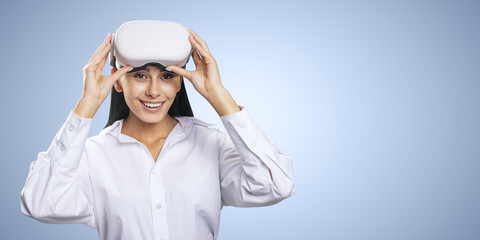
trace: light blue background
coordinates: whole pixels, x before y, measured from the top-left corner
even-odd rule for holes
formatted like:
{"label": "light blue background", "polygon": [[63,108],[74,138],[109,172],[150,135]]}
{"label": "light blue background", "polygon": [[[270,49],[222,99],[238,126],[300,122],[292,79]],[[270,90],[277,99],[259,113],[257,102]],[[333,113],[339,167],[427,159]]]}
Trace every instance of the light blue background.
{"label": "light blue background", "polygon": [[[30,162],[35,160],[39,151],[45,151],[81,95],[83,86],[82,68],[109,32],[113,33],[123,22],[140,19],[153,19],[175,21],[193,29],[206,41],[218,63],[223,83],[237,102],[245,107],[255,121],[273,142],[294,158],[295,191],[293,196],[274,206],[258,208],[223,208],[219,239],[324,239],[333,240],[356,239],[480,239],[480,3],[475,1],[295,1],[4,1],[0,2],[1,50],[1,153],[2,166],[0,171],[1,207],[0,239],[98,239],[97,232],[83,225],[54,225],[41,223],[20,214],[20,192],[25,182]],[[216,112],[186,79],[187,90],[195,116],[205,121],[219,124],[219,128],[224,129]],[[108,119],[109,97],[95,116],[90,136],[98,134]],[[191,60],[186,69],[195,68]],[[109,74],[108,62],[103,73]]]}

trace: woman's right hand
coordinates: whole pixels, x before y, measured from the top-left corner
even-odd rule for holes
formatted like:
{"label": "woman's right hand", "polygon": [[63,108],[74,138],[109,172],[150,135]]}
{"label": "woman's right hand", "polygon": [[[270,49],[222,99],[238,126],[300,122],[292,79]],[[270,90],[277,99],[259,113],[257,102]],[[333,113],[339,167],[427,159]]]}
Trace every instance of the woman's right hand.
{"label": "woman's right hand", "polygon": [[119,78],[127,73],[132,67],[128,65],[123,67],[111,75],[102,76],[102,71],[108,57],[111,46],[111,41],[112,35],[109,33],[104,41],[95,52],[88,63],[87,63],[83,69],[84,83],[84,88],[82,96],[77,105],[74,112],[81,117],[92,118],[98,109],[110,92],[114,84]]}

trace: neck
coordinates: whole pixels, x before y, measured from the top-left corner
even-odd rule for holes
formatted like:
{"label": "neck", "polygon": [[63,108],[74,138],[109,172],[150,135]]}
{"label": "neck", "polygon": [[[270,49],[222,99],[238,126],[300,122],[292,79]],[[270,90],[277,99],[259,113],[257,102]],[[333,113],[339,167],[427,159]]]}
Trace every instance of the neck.
{"label": "neck", "polygon": [[147,123],[140,119],[134,114],[131,113],[123,122],[121,133],[127,135],[136,139],[140,142],[145,143],[152,143],[160,141],[165,140],[169,134],[178,122],[178,120],[174,119],[167,114],[160,122],[156,123]]}

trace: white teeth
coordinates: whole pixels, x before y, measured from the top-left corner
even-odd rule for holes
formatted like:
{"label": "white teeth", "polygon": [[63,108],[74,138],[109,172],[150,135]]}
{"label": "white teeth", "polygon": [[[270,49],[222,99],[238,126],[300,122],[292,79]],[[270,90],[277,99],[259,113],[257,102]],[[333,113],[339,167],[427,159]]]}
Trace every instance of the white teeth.
{"label": "white teeth", "polygon": [[152,104],[153,103],[141,102],[146,106],[152,108],[156,108],[161,106],[163,103],[164,102],[160,103]]}

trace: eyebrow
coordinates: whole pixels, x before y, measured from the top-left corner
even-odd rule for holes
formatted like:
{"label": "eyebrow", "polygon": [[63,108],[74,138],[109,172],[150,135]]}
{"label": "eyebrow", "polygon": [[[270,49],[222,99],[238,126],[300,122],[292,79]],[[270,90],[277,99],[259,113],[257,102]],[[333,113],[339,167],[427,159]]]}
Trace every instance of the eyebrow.
{"label": "eyebrow", "polygon": [[[145,67],[139,67],[138,69],[134,68],[133,70],[135,71],[131,71],[132,73],[137,72],[142,70],[146,70],[148,73],[149,71],[150,70]],[[175,76],[179,74],[173,73],[175,72],[165,70],[161,70],[160,73],[168,73]]]}
{"label": "eyebrow", "polygon": [[[160,70],[160,72],[165,72],[175,74],[175,73],[170,71],[164,70]],[[145,71],[149,72],[149,69],[139,69],[136,71],[147,70]]]}
{"label": "eyebrow", "polygon": [[[149,72],[149,69],[143,66],[141,67],[135,68],[130,72],[135,72],[139,71],[144,70],[148,72]],[[164,69],[161,69],[160,72],[169,72]]]}

